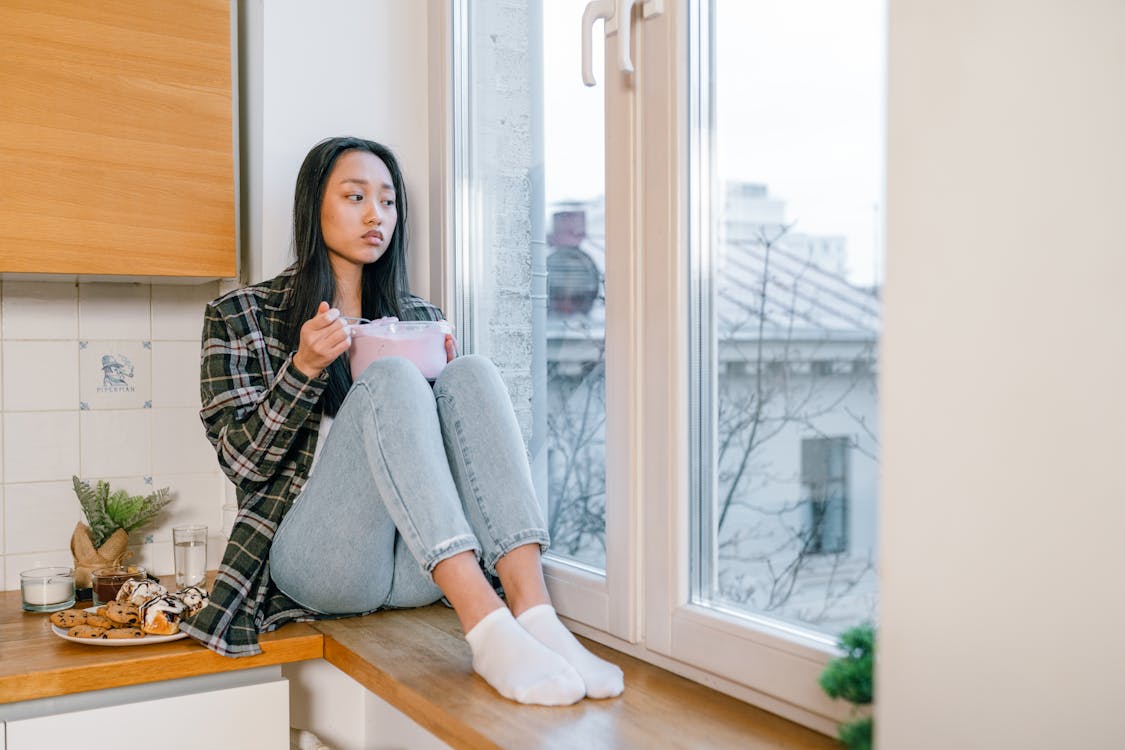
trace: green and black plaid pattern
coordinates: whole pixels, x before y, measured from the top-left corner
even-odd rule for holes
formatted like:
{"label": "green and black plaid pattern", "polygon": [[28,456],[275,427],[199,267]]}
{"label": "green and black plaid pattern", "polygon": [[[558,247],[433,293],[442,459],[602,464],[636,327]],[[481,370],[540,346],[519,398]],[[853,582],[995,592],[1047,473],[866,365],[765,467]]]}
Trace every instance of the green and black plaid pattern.
{"label": "green and black plaid pattern", "polygon": [[[246,656],[261,653],[257,635],[294,620],[320,619],[326,617],[301,607],[272,587],[268,570],[269,551],[275,531],[301,489],[311,469],[320,422],[319,401],[327,380],[326,373],[310,380],[292,365],[292,351],[275,337],[282,331],[295,277],[293,265],[272,280],[230,292],[207,305],[202,336],[201,373],[201,419],[224,472],[237,488],[239,510],[215,579],[208,606],[180,627],[209,648],[223,655]],[[404,320],[442,320],[441,310],[414,296],[402,301]]]}

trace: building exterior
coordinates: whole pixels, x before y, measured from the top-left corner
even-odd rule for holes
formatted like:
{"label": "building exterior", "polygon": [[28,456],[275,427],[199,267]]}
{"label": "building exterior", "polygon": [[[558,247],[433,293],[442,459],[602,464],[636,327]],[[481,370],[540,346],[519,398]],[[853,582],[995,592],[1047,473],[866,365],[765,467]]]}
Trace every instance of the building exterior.
{"label": "building exterior", "polygon": [[[715,336],[711,458],[714,470],[710,528],[703,531],[704,564],[716,598],[730,605],[831,632],[875,616],[876,594],[878,475],[877,369],[880,304],[877,294],[845,280],[846,240],[792,233],[783,202],[771,197],[763,184],[729,184],[715,252],[720,282],[710,295]],[[549,235],[547,345],[550,514],[555,550],[596,565],[604,563],[605,468],[604,463],[604,219],[600,202],[556,206]]]}

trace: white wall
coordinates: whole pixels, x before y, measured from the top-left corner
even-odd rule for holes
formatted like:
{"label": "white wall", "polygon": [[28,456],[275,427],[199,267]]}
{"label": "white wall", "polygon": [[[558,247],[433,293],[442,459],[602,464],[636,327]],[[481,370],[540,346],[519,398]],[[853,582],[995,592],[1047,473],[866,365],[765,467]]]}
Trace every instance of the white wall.
{"label": "white wall", "polygon": [[428,37],[426,3],[385,0],[322,0],[314,3],[297,0],[249,0],[240,6],[240,39],[243,74],[240,92],[244,130],[242,137],[245,229],[244,276],[251,283],[271,277],[293,261],[291,224],[294,181],[302,158],[315,143],[329,136],[353,135],[378,141],[393,149],[400,162],[408,187],[411,244],[410,277],[415,293],[428,295],[429,207]]}
{"label": "white wall", "polygon": [[[170,487],[177,496],[154,524],[131,535],[132,560],[160,575],[173,572],[171,526],[181,523],[205,523],[210,527],[209,563],[213,568],[221,555],[221,507],[226,483],[199,421],[199,348],[205,302],[219,294],[219,283],[172,286],[141,284],[6,279],[0,293],[0,360],[0,420],[3,426],[0,463],[0,589],[18,589],[20,571],[44,565],[72,565],[69,539],[82,514],[70,480],[73,474],[91,481],[103,479],[134,494],[147,494],[160,487]],[[101,363],[104,356],[128,358],[131,366],[120,387],[105,388]]]}
{"label": "white wall", "polygon": [[1119,0],[1057,2],[1014,0],[890,1],[888,240],[884,377],[881,630],[879,643],[877,737],[881,748],[1125,748],[1125,730],[1119,714],[1125,695],[1125,544],[1125,479],[1120,467],[1125,446],[1125,245],[1120,217],[1125,198],[1125,8]]}

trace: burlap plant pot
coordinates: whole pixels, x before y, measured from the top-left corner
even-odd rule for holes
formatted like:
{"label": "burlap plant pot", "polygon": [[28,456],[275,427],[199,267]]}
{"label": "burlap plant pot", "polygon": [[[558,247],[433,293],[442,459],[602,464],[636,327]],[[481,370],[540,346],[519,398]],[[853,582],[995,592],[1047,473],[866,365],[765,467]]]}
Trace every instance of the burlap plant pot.
{"label": "burlap plant pot", "polygon": [[124,529],[118,528],[111,535],[100,547],[95,548],[91,536],[91,530],[87,525],[79,522],[72,535],[70,546],[74,560],[76,588],[87,588],[91,586],[90,572],[99,568],[120,565],[133,553],[128,551],[128,535]]}

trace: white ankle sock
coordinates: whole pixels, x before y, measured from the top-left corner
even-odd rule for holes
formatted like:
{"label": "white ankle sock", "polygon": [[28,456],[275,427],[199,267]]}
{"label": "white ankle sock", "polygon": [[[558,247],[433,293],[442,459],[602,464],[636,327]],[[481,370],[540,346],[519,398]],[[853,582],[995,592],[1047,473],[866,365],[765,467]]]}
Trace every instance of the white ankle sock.
{"label": "white ankle sock", "polygon": [[587,696],[593,698],[606,698],[620,695],[624,690],[623,673],[619,667],[595,656],[582,646],[559,620],[553,607],[547,603],[530,608],[517,618],[517,622],[543,644],[564,658],[579,674],[585,683]]}
{"label": "white ankle sock", "polygon": [[483,618],[465,636],[472,649],[474,670],[503,696],[521,703],[553,706],[573,704],[587,693],[583,680],[564,658],[541,643],[518,624],[507,607],[500,607]]}

